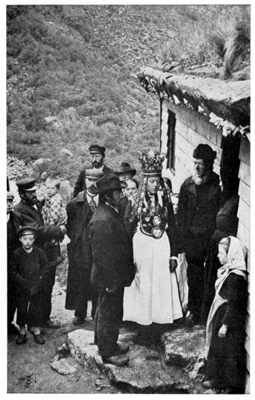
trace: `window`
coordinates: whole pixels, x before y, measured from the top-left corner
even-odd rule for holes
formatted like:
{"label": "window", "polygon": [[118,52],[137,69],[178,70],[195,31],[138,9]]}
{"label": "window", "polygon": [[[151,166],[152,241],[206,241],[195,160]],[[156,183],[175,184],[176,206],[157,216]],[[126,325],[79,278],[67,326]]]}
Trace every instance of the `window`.
{"label": "window", "polygon": [[168,110],[168,133],[167,131],[168,141],[167,145],[168,149],[168,165],[167,165],[169,169],[174,171],[175,169],[175,145],[176,131],[175,133],[176,118],[175,113],[171,112],[173,111]]}

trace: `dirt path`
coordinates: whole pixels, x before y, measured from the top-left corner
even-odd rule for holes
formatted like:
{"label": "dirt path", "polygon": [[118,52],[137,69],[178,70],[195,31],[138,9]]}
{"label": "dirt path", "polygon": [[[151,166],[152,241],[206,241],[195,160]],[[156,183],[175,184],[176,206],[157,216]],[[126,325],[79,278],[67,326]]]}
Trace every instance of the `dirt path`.
{"label": "dirt path", "polygon": [[[9,340],[8,345],[8,393],[114,393],[119,392],[114,387],[110,386],[107,378],[99,373],[92,372],[88,368],[78,367],[76,372],[70,375],[63,376],[52,370],[49,365],[56,353],[57,348],[65,342],[66,338],[66,333],[75,329],[71,322],[73,317],[73,312],[64,309],[66,280],[67,261],[65,260],[58,268],[57,273],[57,277],[53,295],[53,309],[52,316],[61,322],[61,328],[57,330],[47,330],[45,336],[46,340],[46,344],[42,346],[35,343],[32,336],[29,334],[27,344],[20,346],[16,345],[14,337]],[[89,321],[84,325],[88,329],[93,329],[93,322]]]}

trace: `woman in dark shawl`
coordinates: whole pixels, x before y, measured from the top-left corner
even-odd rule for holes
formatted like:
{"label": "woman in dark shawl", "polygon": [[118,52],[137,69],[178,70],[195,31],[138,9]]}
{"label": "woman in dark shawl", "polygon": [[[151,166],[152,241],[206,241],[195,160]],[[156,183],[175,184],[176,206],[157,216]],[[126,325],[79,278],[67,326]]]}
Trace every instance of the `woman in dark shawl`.
{"label": "woman in dark shawl", "polygon": [[206,328],[206,374],[209,381],[204,382],[205,387],[211,386],[218,390],[222,390],[228,393],[244,393],[245,387],[246,362],[245,349],[245,325],[247,309],[247,276],[244,250],[239,240],[232,236],[220,240],[219,245],[218,257],[222,266],[218,271],[218,277],[215,284],[215,296],[209,312]]}

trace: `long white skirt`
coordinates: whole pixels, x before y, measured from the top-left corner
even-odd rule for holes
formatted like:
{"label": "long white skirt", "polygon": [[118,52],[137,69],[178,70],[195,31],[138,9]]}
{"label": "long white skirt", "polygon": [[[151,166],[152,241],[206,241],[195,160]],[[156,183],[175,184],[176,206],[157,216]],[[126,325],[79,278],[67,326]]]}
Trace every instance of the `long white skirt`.
{"label": "long white skirt", "polygon": [[168,237],[166,233],[159,239],[144,235],[139,229],[134,236],[133,241],[134,260],[137,266],[137,272],[133,281],[130,287],[125,288],[124,295],[124,309],[123,320],[133,321],[142,325],[149,325],[152,323],[171,323],[175,320],[181,318],[183,314],[179,296],[176,274],[169,271],[170,246]]}

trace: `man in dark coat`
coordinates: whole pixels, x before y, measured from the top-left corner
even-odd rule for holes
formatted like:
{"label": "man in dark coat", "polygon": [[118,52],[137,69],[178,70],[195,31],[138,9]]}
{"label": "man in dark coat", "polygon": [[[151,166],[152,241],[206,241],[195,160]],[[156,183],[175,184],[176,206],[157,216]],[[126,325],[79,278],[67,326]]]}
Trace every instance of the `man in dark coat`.
{"label": "man in dark coat", "polygon": [[177,219],[179,234],[179,252],[185,252],[188,264],[188,269],[187,273],[188,277],[189,293],[187,323],[191,324],[200,322],[202,301],[204,288],[204,265],[208,246],[210,238],[214,231],[216,222],[216,215],[218,211],[220,202],[220,188],[218,175],[213,172],[213,164],[216,154],[209,145],[203,144],[199,144],[193,153],[194,163],[194,174],[183,182],[180,190]]}
{"label": "man in dark coat", "polygon": [[14,252],[20,245],[18,234],[18,230],[21,225],[20,219],[20,215],[13,211],[14,206],[13,201],[14,203],[14,195],[8,191],[7,196],[7,261],[8,269],[7,280],[8,278],[7,306],[8,314],[7,312],[8,320],[8,335],[15,334],[19,333],[17,329],[13,323],[14,316],[16,308],[16,296],[15,285],[11,280],[9,274],[9,270],[10,260]]}
{"label": "man in dark coat", "polygon": [[124,190],[127,184],[127,180],[131,179],[135,176],[136,172],[136,169],[132,168],[128,162],[122,162],[119,169],[118,170],[114,172],[119,178],[120,181],[122,185],[122,189],[123,189],[119,206],[119,210],[122,217],[124,217],[125,210],[128,205],[128,199],[124,193]]}
{"label": "man in dark coat", "polygon": [[19,193],[21,200],[15,208],[15,211],[21,215],[21,222],[22,226],[31,225],[37,229],[37,235],[36,246],[42,248],[46,253],[48,261],[51,265],[50,271],[47,276],[48,282],[44,285],[43,301],[44,325],[49,328],[55,328],[59,327],[50,320],[51,306],[51,296],[54,283],[57,262],[55,258],[55,254],[52,253],[51,239],[62,240],[66,231],[65,226],[45,225],[42,217],[41,210],[43,204],[37,200],[36,193],[35,179],[31,178],[26,178],[17,182]]}
{"label": "man in dark coat", "polygon": [[[105,154],[105,147],[101,146],[97,145],[90,145],[89,150],[91,158],[91,164],[90,168],[94,168],[98,170],[98,172],[105,174],[103,175],[113,172],[109,167],[104,164]],[[73,197],[76,197],[78,193],[84,190],[85,190],[86,185],[85,184],[85,167],[80,173],[74,187]]]}
{"label": "man in dark coat", "polygon": [[118,211],[121,191],[121,185],[117,175],[106,175],[97,182],[98,193],[100,194],[101,202],[90,222],[90,236],[92,251],[93,262],[91,278],[92,284],[96,287],[99,294],[95,320],[95,341],[104,362],[111,363],[121,366],[127,364],[129,359],[125,354],[128,350],[128,346],[124,346],[117,343],[120,324],[122,320],[123,310],[123,297],[124,287],[130,285],[134,277],[134,271],[132,247],[123,223]]}
{"label": "man in dark coat", "polygon": [[71,241],[68,245],[68,253],[69,265],[67,281],[66,309],[75,310],[75,317],[73,321],[74,325],[78,325],[84,323],[87,313],[87,304],[90,296],[92,300],[92,317],[94,317],[96,302],[96,293],[92,289],[90,283],[90,277],[92,262],[91,248],[88,237],[88,224],[99,202],[99,196],[95,191],[95,183],[103,174],[95,170],[86,170],[86,190],[82,191],[73,199],[67,204],[67,233]]}

